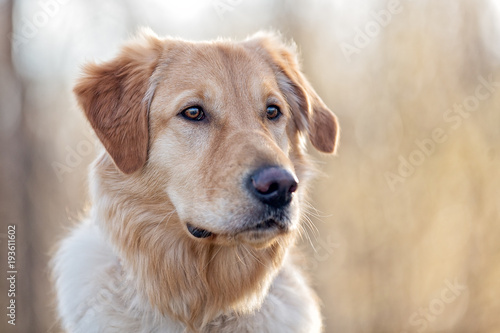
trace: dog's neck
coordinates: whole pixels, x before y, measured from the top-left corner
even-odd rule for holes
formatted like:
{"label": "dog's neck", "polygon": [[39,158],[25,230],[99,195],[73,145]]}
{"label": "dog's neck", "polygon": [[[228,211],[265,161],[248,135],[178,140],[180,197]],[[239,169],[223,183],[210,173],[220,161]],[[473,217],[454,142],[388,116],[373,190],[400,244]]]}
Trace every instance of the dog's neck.
{"label": "dog's neck", "polygon": [[138,295],[144,297],[154,309],[184,323],[193,330],[202,327],[217,316],[228,312],[245,313],[256,309],[261,305],[271,283],[282,264],[293,236],[283,238],[266,248],[257,249],[247,245],[223,246],[194,239],[187,234],[166,194],[144,195],[140,184],[124,180],[123,176],[102,164],[96,163],[94,170],[95,175],[91,190],[100,201],[94,203],[93,211],[100,227],[110,239],[122,263],[125,273],[134,280]]}

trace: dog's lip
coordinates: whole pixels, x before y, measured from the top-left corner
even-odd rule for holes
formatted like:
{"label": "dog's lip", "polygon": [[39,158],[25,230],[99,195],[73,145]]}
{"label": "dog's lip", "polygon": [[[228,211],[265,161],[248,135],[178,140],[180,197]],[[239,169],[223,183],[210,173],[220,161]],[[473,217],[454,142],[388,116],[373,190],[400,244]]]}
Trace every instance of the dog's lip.
{"label": "dog's lip", "polygon": [[291,225],[285,220],[275,219],[271,218],[267,218],[257,223],[247,227],[241,230],[234,235],[235,239],[240,242],[255,246],[258,248],[264,247],[270,244],[275,239],[281,235],[286,235],[291,229]]}
{"label": "dog's lip", "polygon": [[282,221],[271,218],[267,218],[256,224],[246,228],[242,230],[242,232],[249,231],[253,232],[256,231],[264,231],[281,230],[285,230],[287,227],[286,223]]}
{"label": "dog's lip", "polygon": [[[283,232],[287,230],[288,226],[286,222],[272,218],[268,218],[250,226],[247,226],[231,234],[235,236],[238,234],[251,233],[266,233]],[[191,235],[197,238],[203,239],[204,238],[208,238],[215,235],[214,233],[206,229],[196,227],[190,223],[186,224],[187,229]]]}
{"label": "dog's lip", "polygon": [[207,238],[213,235],[213,233],[205,229],[200,228],[196,227],[189,223],[187,223],[187,228],[191,235],[192,235],[197,238]]}

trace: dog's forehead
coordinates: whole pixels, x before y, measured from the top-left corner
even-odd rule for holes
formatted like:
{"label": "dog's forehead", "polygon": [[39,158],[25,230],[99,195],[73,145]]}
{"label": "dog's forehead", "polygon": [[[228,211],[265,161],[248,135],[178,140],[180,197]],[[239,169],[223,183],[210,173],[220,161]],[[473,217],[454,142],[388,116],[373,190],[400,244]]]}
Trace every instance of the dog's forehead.
{"label": "dog's forehead", "polygon": [[[171,46],[160,61],[161,83],[177,92],[182,91],[196,90],[200,93],[208,93],[214,90],[223,90],[226,95],[231,93],[240,97],[247,96],[257,98],[264,94],[268,94],[273,90],[277,91],[278,87],[272,67],[255,51],[241,43],[223,42],[202,42],[198,43],[178,42]],[[259,96],[249,96],[253,93]]]}
{"label": "dog's forehead", "polygon": [[180,42],[173,45],[170,52],[166,52],[166,58],[170,60],[170,64],[174,65],[176,64],[180,66],[190,65],[199,70],[205,71],[213,75],[221,75],[228,74],[232,72],[245,72],[248,74],[257,69],[260,71],[269,71],[270,67],[265,64],[259,53],[252,49],[247,47],[243,43],[229,42]]}

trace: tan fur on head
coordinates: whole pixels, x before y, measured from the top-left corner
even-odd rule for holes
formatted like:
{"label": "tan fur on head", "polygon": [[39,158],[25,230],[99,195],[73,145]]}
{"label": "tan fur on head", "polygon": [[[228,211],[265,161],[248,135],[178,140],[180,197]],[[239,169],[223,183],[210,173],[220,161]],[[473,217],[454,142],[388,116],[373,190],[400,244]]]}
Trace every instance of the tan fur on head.
{"label": "tan fur on head", "polygon": [[307,129],[309,136],[311,142],[315,148],[322,152],[329,153],[334,153],[338,144],[339,130],[338,122],[336,117],[324,103],[301,72],[297,59],[296,48],[294,44],[287,46],[273,33],[263,33],[261,32],[256,34],[248,40],[248,44],[253,46],[256,50],[262,54],[276,70],[278,80],[281,85],[282,89],[287,96],[287,100],[293,110],[297,113],[295,117],[299,129]]}
{"label": "tan fur on head", "polygon": [[[338,134],[336,118],[320,99],[300,72],[293,52],[274,36],[258,36],[241,43],[224,42],[194,43],[170,39],[162,39],[150,34],[145,34],[126,45],[115,59],[101,65],[89,64],[74,91],[89,121],[106,150],[93,167],[94,216],[118,253],[124,270],[135,282],[136,289],[158,311],[181,321],[195,331],[219,315],[227,312],[248,313],[259,308],[287,253],[296,236],[307,165],[300,138],[306,131],[313,145],[322,152],[334,153]],[[300,182],[299,190],[285,215],[289,227],[279,232],[248,233],[243,230],[266,213],[249,196],[241,184],[249,172],[263,165],[278,165],[296,174]],[[179,112],[191,105],[200,105],[210,114],[206,123],[195,124],[179,116]],[[261,116],[269,104],[278,104],[283,114],[280,120],[272,122]],[[195,239],[186,229],[187,222],[214,233],[208,239]]]}

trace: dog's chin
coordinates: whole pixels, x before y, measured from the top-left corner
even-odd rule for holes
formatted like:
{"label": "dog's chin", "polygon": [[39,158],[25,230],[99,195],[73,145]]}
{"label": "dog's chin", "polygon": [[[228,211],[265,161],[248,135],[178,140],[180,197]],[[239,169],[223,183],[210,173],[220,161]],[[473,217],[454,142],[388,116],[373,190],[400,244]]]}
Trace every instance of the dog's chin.
{"label": "dog's chin", "polygon": [[222,245],[231,245],[246,244],[256,248],[264,248],[270,246],[281,238],[292,232],[292,223],[288,221],[280,221],[272,219],[266,219],[251,226],[246,226],[230,232],[222,232],[218,233],[187,223],[186,229],[191,237],[199,241]]}
{"label": "dog's chin", "polygon": [[250,230],[248,231],[242,232],[236,235],[235,239],[237,243],[246,244],[256,248],[264,248],[269,246],[276,242],[279,238],[284,236],[291,231],[286,231],[282,230],[278,231],[270,230],[261,231],[263,230]]}

